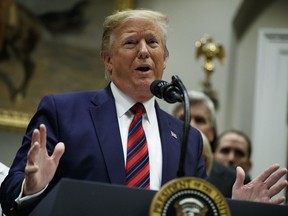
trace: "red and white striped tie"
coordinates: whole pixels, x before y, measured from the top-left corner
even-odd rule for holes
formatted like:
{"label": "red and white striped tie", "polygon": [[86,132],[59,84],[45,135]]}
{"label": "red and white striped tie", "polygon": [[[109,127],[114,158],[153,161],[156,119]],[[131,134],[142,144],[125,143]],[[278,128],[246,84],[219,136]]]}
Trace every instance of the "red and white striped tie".
{"label": "red and white striped tie", "polygon": [[150,172],[148,148],[145,133],[142,124],[142,113],[145,113],[145,109],[142,103],[136,103],[130,110],[134,113],[134,117],[131,123],[129,128],[128,139],[127,151],[126,172],[126,182],[128,186],[133,187],[143,188],[150,189]]}

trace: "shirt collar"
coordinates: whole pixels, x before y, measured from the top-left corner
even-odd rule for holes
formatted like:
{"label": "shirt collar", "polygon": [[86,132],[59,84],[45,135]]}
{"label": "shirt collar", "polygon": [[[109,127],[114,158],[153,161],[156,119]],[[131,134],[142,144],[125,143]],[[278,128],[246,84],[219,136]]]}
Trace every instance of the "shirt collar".
{"label": "shirt collar", "polygon": [[[113,82],[111,82],[111,90],[115,100],[117,114],[118,118],[120,118],[128,112],[129,110],[136,102],[126,95],[118,88],[117,88]],[[153,97],[147,101],[143,102],[144,107],[145,107],[148,120],[151,119],[153,114],[155,114],[155,97]]]}

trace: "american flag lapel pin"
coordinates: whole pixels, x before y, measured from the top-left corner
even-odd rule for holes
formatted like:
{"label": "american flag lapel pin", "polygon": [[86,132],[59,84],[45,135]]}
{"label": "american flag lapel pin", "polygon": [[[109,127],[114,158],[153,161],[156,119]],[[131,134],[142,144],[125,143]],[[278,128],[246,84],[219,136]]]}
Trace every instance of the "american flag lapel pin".
{"label": "american flag lapel pin", "polygon": [[171,132],[171,136],[176,139],[177,139],[177,135],[172,131]]}

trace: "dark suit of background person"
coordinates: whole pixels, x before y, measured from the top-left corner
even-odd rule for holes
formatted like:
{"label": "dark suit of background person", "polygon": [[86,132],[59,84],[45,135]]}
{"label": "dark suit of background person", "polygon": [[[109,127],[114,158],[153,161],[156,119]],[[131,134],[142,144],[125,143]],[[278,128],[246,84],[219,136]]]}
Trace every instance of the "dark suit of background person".
{"label": "dark suit of background person", "polygon": [[[56,173],[52,181],[45,192],[48,193],[62,177],[68,178],[125,185],[126,181],[124,158],[116,112],[114,99],[109,86],[103,90],[92,92],[68,93],[60,95],[54,95],[46,97],[41,102],[38,110],[29,125],[21,147],[11,167],[11,172],[8,176],[8,179],[13,177],[13,181],[8,181],[1,190],[1,197],[2,203],[6,201],[3,196],[9,196],[10,202],[19,196],[21,185],[24,178],[24,170],[26,163],[27,153],[31,143],[31,135],[34,128],[38,127],[40,123],[44,123],[47,127],[48,139],[47,147],[49,152],[52,152],[55,144],[62,140],[66,145],[65,152],[61,159]],[[162,180],[162,185],[168,181],[177,178],[178,163],[180,154],[182,129],[182,122],[176,119],[159,108],[158,104],[155,105],[158,120],[162,146],[163,159]],[[202,139],[200,133],[196,130],[191,128],[189,136],[189,143],[187,151],[187,160],[185,164],[185,175],[205,178],[205,166],[203,160],[200,160],[202,151]],[[10,206],[6,202],[5,206]]]}
{"label": "dark suit of background person", "polygon": [[[216,186],[225,197],[230,198],[231,198],[232,194],[232,188],[236,178],[236,174],[235,170],[228,168],[215,160],[213,160],[213,163],[210,175],[208,177],[207,181]],[[245,179],[245,184],[249,182],[249,181]]]}

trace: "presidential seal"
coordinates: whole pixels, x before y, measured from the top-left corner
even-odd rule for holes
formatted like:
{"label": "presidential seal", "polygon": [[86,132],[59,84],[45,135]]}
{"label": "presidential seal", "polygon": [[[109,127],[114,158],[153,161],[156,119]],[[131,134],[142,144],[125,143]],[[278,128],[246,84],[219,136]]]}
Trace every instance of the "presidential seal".
{"label": "presidential seal", "polygon": [[152,201],[150,208],[150,216],[231,216],[229,206],[226,200],[219,190],[214,186],[210,183],[204,180],[199,178],[189,177],[182,177],[171,181],[165,184],[155,195]]}

